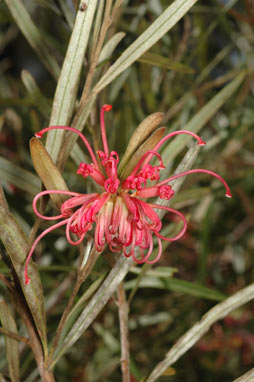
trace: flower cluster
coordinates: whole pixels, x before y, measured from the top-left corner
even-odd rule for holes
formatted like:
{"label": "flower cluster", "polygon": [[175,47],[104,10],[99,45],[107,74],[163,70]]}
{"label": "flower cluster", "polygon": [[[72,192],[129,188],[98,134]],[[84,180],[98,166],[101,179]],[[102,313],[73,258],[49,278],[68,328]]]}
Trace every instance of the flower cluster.
{"label": "flower cluster", "polygon": [[[147,198],[156,197],[168,200],[173,197],[174,192],[169,183],[178,178],[193,173],[205,173],[213,176],[220,180],[226,189],[226,196],[231,198],[231,192],[226,182],[217,174],[211,171],[203,169],[194,169],[172,176],[160,182],[160,171],[164,169],[163,162],[158,150],[165,141],[177,135],[188,134],[197,140],[198,146],[206,145],[198,135],[186,130],[176,131],[165,136],[153,149],[146,152],[139,161],[129,176],[125,179],[121,179],[118,175],[117,168],[119,161],[119,157],[116,151],[109,151],[106,135],[104,119],[104,112],[111,110],[112,105],[104,105],[101,109],[100,115],[101,125],[101,134],[104,151],[98,151],[96,156],[85,136],[79,131],[71,127],[61,126],[50,126],[35,134],[40,139],[45,132],[55,129],[62,129],[72,131],[79,135],[86,147],[91,157],[91,163],[80,163],[77,173],[85,178],[90,177],[103,188],[101,193],[83,194],[69,191],[53,190],[43,191],[36,195],[33,202],[33,208],[36,215],[40,218],[46,220],[58,220],[60,221],[42,232],[34,242],[28,254],[25,265],[25,281],[27,285],[30,280],[28,276],[28,264],[38,242],[48,233],[57,228],[65,225],[67,239],[70,244],[77,245],[82,242],[86,234],[94,228],[94,242],[97,251],[101,252],[107,243],[111,251],[116,252],[122,250],[126,257],[132,256],[136,263],[154,263],[159,260],[162,252],[161,240],[174,241],[182,237],[186,231],[187,223],[183,214],[175,209],[146,201]],[[71,196],[61,206],[61,214],[51,217],[41,215],[37,208],[37,202],[43,195],[58,194]],[[167,238],[160,234],[162,223],[155,210],[162,209],[179,217],[182,221],[182,227],[179,233],[173,237]],[[153,234],[156,238],[158,243],[158,254],[151,259],[153,248]],[[158,165],[153,166],[149,163],[154,156],[158,159]]]}

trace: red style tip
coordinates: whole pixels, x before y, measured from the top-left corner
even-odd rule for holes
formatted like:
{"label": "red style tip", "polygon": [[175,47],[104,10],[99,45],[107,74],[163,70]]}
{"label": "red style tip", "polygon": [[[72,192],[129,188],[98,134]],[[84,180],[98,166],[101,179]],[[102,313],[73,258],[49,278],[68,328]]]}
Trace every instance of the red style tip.
{"label": "red style tip", "polygon": [[112,105],[106,105],[108,104],[104,105],[103,106],[103,110],[106,111],[110,111],[112,109]]}
{"label": "red style tip", "polygon": [[232,194],[229,192],[228,192],[224,195],[227,196],[225,197],[232,198]]}
{"label": "red style tip", "polygon": [[35,137],[37,138],[41,138],[42,137],[42,133],[38,132],[39,133],[35,133]]}
{"label": "red style tip", "polygon": [[207,143],[202,140],[201,139],[198,143],[199,146],[205,146],[206,144]]}
{"label": "red style tip", "polygon": [[28,285],[30,283],[31,279],[28,277],[26,277],[25,281],[25,285]]}

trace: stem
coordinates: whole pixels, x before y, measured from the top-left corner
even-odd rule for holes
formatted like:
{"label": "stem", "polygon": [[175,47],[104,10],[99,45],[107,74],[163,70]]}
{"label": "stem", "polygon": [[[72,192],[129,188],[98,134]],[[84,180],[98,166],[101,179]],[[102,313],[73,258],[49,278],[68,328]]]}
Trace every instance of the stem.
{"label": "stem", "polygon": [[65,309],[58,325],[49,356],[49,364],[51,363],[54,353],[58,345],[60,339],[61,333],[66,322],[67,317],[71,310],[75,300],[77,294],[82,284],[86,279],[89,275],[98,257],[99,257],[100,253],[96,252],[95,248],[93,248],[86,264],[83,269],[82,268],[80,272],[78,272],[78,276],[76,280],[69,300]]}
{"label": "stem", "polygon": [[20,342],[20,341],[31,347],[31,344],[28,338],[17,335],[17,334],[3,328],[0,328],[0,333],[13,339]]}
{"label": "stem", "polygon": [[129,306],[127,301],[123,282],[121,282],[118,287],[117,291],[118,301],[118,308],[120,325],[121,347],[121,362],[122,378],[122,382],[130,382],[130,372],[129,357],[130,359],[129,351],[129,347],[128,324],[128,320]]}

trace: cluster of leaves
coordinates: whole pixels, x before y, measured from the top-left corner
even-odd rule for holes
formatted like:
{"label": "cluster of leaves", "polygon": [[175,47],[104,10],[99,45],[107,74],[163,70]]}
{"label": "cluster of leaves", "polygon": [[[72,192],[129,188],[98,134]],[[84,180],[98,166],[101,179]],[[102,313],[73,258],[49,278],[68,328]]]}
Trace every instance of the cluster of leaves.
{"label": "cluster of leaves", "polygon": [[[253,91],[253,20],[250,1],[188,0],[162,1],[130,1],[4,0],[0,5],[1,32],[0,37],[0,140],[0,322],[0,380],[5,381],[8,374],[12,381],[54,381],[54,376],[61,381],[119,381],[121,377],[120,363],[122,335],[119,330],[118,307],[127,305],[130,348],[130,366],[132,381],[231,381],[248,370],[253,363],[254,353],[253,324],[253,307],[243,304],[251,300],[251,290],[224,305],[224,299],[253,283],[253,214],[251,199],[253,195]],[[215,171],[226,178],[232,188],[233,198],[226,202],[217,182],[210,184],[195,177],[173,186],[181,190],[172,200],[172,205],[189,213],[190,223],[187,234],[179,242],[166,246],[160,263],[155,266],[133,267],[131,261],[107,253],[97,256],[89,239],[79,250],[68,245],[61,230],[47,237],[36,252],[36,264],[30,266],[31,286],[24,286],[23,270],[26,254],[38,230],[43,228],[44,223],[36,221],[31,207],[33,197],[41,190],[41,180],[47,189],[67,187],[73,190],[91,192],[92,182],[80,180],[75,174],[77,165],[87,157],[72,135],[65,136],[59,131],[48,135],[45,146],[52,159],[48,157],[43,146],[31,141],[32,155],[38,176],[34,170],[29,149],[29,140],[33,133],[49,125],[71,125],[85,132],[96,149],[100,147],[98,123],[98,108],[105,103],[112,103],[114,112],[107,119],[110,146],[123,155],[136,126],[147,116],[157,111],[164,112],[163,124],[171,130],[182,128],[201,134],[208,145],[199,152],[185,137],[177,137],[163,149],[162,156],[168,173],[188,169],[193,165]],[[214,320],[211,311],[204,328],[201,323],[199,337],[189,337],[186,345],[167,353],[174,343],[217,303]],[[164,235],[170,234],[174,228],[169,217],[164,216]],[[212,326],[208,334],[197,340],[228,311],[227,317]],[[85,253],[90,253],[89,261],[83,266]],[[52,199],[52,206],[59,207],[60,200]],[[155,367],[163,359],[163,365]],[[189,352],[179,359],[190,348]]]}

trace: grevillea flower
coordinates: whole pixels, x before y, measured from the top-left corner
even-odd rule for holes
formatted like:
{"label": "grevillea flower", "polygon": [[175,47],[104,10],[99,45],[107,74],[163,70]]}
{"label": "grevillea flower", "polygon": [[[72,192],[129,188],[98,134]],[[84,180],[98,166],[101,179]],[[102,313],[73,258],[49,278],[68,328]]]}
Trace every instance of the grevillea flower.
{"label": "grevillea flower", "polygon": [[[43,134],[50,130],[61,129],[72,131],[79,135],[86,147],[91,157],[91,163],[80,163],[77,173],[85,178],[90,177],[103,188],[101,193],[83,194],[71,191],[51,190],[43,191],[36,195],[33,201],[33,208],[36,215],[40,218],[46,220],[60,220],[42,232],[34,242],[28,254],[25,265],[25,281],[27,285],[30,280],[28,276],[28,264],[38,242],[47,234],[57,228],[65,226],[67,241],[74,246],[81,243],[88,232],[94,228],[94,242],[97,251],[101,252],[107,243],[112,252],[122,251],[126,257],[132,256],[136,263],[154,263],[158,261],[162,252],[161,239],[172,242],[181,238],[185,233],[187,226],[187,221],[182,213],[172,208],[148,202],[146,198],[157,197],[168,200],[173,197],[174,192],[169,183],[178,178],[193,173],[204,173],[209,174],[220,180],[225,187],[227,198],[232,196],[228,185],[219,175],[211,171],[203,169],[194,169],[174,175],[160,182],[160,171],[164,169],[163,162],[161,156],[157,151],[164,142],[177,135],[188,134],[195,138],[200,146],[206,145],[201,138],[192,132],[184,130],[175,131],[165,136],[153,149],[146,152],[141,158],[129,176],[125,179],[119,179],[117,169],[119,157],[116,151],[109,152],[104,121],[104,112],[111,110],[112,105],[104,105],[101,109],[100,115],[101,125],[101,134],[104,151],[98,151],[96,156],[85,136],[75,128],[63,126],[50,126],[35,134],[37,138],[41,138]],[[41,215],[37,208],[37,201],[43,196],[53,194],[69,195],[69,199],[62,203],[60,214],[52,217]],[[156,212],[159,208],[179,217],[183,224],[179,233],[171,238],[165,237],[160,234],[162,223]],[[155,258],[151,259],[153,248],[153,234],[156,238],[158,243],[158,252]],[[155,167],[149,163],[153,157],[157,157],[158,163]]]}

